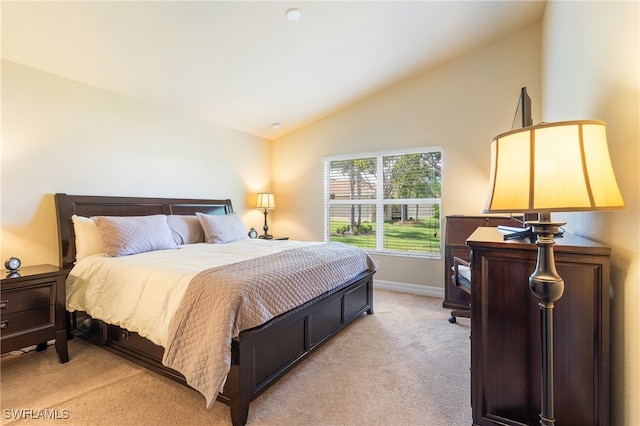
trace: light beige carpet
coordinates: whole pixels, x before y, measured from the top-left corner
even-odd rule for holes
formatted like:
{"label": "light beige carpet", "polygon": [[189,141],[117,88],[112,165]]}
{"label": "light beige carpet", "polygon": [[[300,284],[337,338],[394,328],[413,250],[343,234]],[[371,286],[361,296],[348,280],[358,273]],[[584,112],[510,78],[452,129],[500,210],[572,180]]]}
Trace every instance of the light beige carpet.
{"label": "light beige carpet", "polygon": [[[469,425],[471,421],[470,396],[470,321],[462,318],[456,325],[447,321],[450,312],[440,307],[443,300],[375,289],[374,300],[375,315],[364,315],[250,404],[248,425],[415,425],[444,426]],[[41,425],[227,425],[231,423],[228,407],[217,401],[211,410],[205,410],[205,399],[194,390],[165,378],[76,338],[69,342],[70,363],[59,364],[54,349],[17,355],[7,354],[0,359],[2,425],[36,424]],[[20,415],[32,418],[18,420]]]}

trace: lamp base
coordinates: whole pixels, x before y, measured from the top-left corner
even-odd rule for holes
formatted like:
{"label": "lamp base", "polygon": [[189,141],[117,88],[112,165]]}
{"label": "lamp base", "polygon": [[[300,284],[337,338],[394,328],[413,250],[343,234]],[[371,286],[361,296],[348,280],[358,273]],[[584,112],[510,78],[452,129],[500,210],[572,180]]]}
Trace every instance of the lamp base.
{"label": "lamp base", "polygon": [[260,235],[259,238],[262,239],[273,239],[273,236],[267,233],[269,228],[267,223],[267,219],[268,211],[266,207],[264,210],[264,224],[263,228],[264,234]]}
{"label": "lamp base", "polygon": [[532,292],[537,299],[540,308],[541,352],[541,402],[540,425],[550,426],[555,424],[554,408],[553,379],[553,314],[554,302],[560,299],[564,291],[564,282],[557,272],[555,262],[553,248],[555,244],[554,237],[558,230],[564,223],[546,221],[542,220],[526,223],[533,226],[533,231],[538,237],[536,244],[538,248],[536,269],[529,278],[529,285]]}

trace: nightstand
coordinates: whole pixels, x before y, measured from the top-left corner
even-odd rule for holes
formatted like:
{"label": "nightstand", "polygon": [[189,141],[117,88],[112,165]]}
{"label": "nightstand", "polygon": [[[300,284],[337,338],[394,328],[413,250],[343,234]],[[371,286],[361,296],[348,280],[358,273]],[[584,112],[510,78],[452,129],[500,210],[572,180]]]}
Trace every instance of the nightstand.
{"label": "nightstand", "polygon": [[37,344],[37,352],[46,349],[48,340],[55,339],[56,352],[61,363],[66,363],[69,359],[67,345],[65,281],[69,271],[53,265],[38,265],[34,266],[21,267],[17,273],[12,273],[6,270],[0,271],[2,278],[0,282],[0,344],[2,353],[8,352]]}

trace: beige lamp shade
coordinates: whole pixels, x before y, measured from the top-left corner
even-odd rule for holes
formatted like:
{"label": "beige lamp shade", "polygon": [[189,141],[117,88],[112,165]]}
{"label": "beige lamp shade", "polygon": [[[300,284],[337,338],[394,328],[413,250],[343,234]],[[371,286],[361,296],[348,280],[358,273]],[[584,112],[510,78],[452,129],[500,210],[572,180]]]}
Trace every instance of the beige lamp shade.
{"label": "beige lamp shade", "polygon": [[504,212],[524,212],[583,211],[620,209],[625,207],[612,167],[608,150],[605,123],[597,120],[545,123],[512,131],[496,136],[491,142],[490,192],[484,208],[483,213]]}
{"label": "beige lamp shade", "polygon": [[274,194],[270,193],[258,193],[257,201],[256,204],[256,208],[271,209],[275,209]]}

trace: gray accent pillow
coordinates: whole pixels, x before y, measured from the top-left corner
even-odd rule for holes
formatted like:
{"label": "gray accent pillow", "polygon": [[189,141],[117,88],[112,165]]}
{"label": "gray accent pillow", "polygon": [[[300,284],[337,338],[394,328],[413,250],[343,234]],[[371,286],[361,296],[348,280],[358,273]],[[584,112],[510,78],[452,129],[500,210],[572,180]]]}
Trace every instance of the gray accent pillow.
{"label": "gray accent pillow", "polygon": [[231,213],[224,215],[211,215],[200,213],[196,213],[204,231],[206,243],[226,243],[249,238],[242,221],[237,213]]}
{"label": "gray accent pillow", "polygon": [[167,218],[167,222],[171,230],[174,241],[179,245],[201,243],[205,241],[204,236],[204,231],[198,218],[192,215],[169,215]]}
{"label": "gray accent pillow", "polygon": [[168,249],[175,249],[177,245],[173,238],[165,215],[153,215],[149,216],[97,216],[92,218],[96,223],[104,244],[107,255],[114,257],[123,256],[157,250]]}

